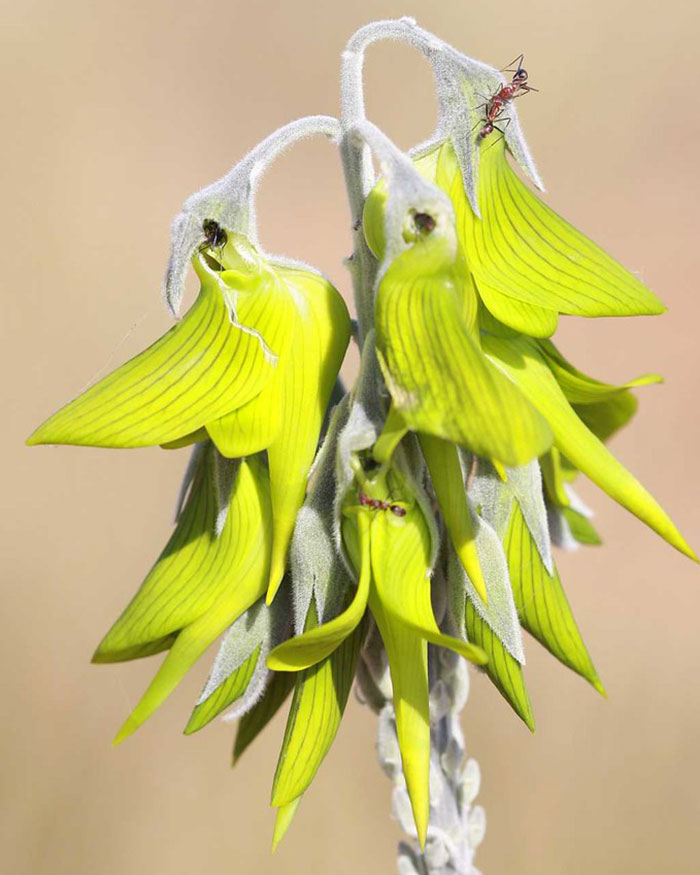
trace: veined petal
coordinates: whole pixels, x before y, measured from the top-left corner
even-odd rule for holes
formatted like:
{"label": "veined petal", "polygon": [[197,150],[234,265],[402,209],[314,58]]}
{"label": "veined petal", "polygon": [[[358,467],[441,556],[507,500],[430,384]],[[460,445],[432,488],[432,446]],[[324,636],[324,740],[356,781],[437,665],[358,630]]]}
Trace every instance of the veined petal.
{"label": "veined petal", "polygon": [[381,600],[373,592],[369,606],[378,625],[388,657],[392,684],[397,733],[403,771],[414,817],[418,838],[422,848],[425,844],[428,826],[430,797],[429,790],[430,740],[429,703],[427,658],[427,643],[424,637],[384,610]]}
{"label": "veined petal", "polygon": [[227,558],[231,569],[227,585],[208,610],[186,626],[179,634],[165,660],[140,701],[115,738],[116,745],[137,729],[171,693],[188,670],[216,638],[264,593],[270,558],[270,503],[267,473],[261,460],[256,457],[242,461],[233,493],[226,523],[232,532],[232,545]]}
{"label": "veined petal", "polygon": [[515,601],[522,626],[541,643],[554,656],[586,680],[604,696],[605,692],[579,631],[556,570],[550,575],[544,566],[518,506],[513,504],[513,513],[504,546],[506,551]]}
{"label": "veined petal", "polygon": [[544,356],[548,366],[554,375],[568,401],[572,404],[588,405],[612,399],[629,389],[663,382],[663,377],[656,374],[646,374],[620,385],[608,384],[587,376],[567,361],[553,343],[547,339],[539,342],[539,348]]}
{"label": "veined petal", "polygon": [[280,399],[284,366],[279,364],[269,382],[255,398],[224,416],[207,424],[206,431],[222,454],[229,458],[237,458],[265,450],[274,440],[280,430],[282,419]]}
{"label": "veined petal", "polygon": [[437,182],[451,197],[455,210],[459,235],[480,290],[492,313],[494,297],[503,296],[562,313],[584,316],[617,316],[663,313],[665,307],[637,278],[543,203],[520,180],[507,161],[504,139],[481,145],[478,190],[481,219],[476,218],[465,196],[460,170],[452,146],[448,143],[443,146],[437,173]]}
{"label": "veined petal", "polygon": [[347,609],[332,620],[314,628],[279,645],[268,655],[268,667],[277,671],[296,671],[305,669],[321,661],[336,649],[341,643],[359,624],[365,611],[369,594],[371,574],[369,532],[369,521],[366,515],[360,512],[357,516],[358,539],[360,558],[356,565],[359,569],[358,585],[351,602]]}
{"label": "veined petal", "polygon": [[279,404],[281,424],[275,439],[268,447],[273,518],[273,545],[267,601],[271,602],[284,575],[287,553],[297,513],[303,502],[309,471],[317,449],[319,437],[329,400],[350,339],[350,318],[344,301],[335,288],[318,273],[287,268],[276,268],[294,299],[296,324],[292,349],[283,364]]}
{"label": "veined petal", "polygon": [[497,320],[517,332],[540,338],[546,338],[552,335],[557,327],[559,315],[556,310],[525,302],[497,292],[487,283],[482,284],[476,283],[479,294],[488,312]]}
{"label": "veined petal", "polygon": [[515,387],[487,362],[473,337],[469,334],[464,316],[464,280],[454,265],[446,261],[440,240],[428,237],[417,242],[393,262],[382,279],[376,297],[375,312],[379,361],[395,406],[411,429],[445,439],[467,447],[480,455],[500,460],[509,465],[524,464],[545,451],[551,443],[551,434],[546,423]]}
{"label": "veined petal", "polygon": [[270,610],[261,599],[237,619],[223,636],[208,679],[185,729],[185,734],[190,734],[202,728],[247,693],[256,698],[267,676],[266,660],[272,628]]}
{"label": "veined petal", "polygon": [[475,534],[467,502],[465,479],[456,446],[444,440],[426,435],[420,435],[420,443],[429,471],[434,490],[451,540],[456,553],[474,587],[485,603],[489,600],[476,546]]}
{"label": "veined petal", "polygon": [[577,469],[584,473],[610,496],[648,525],[679,551],[697,561],[695,554],[662,508],[632,474],[610,453],[602,442],[590,431],[573,410],[534,341],[524,338],[506,340],[492,336],[484,336],[483,341],[484,351],[519,387],[546,418],[552,429],[557,447]]}
{"label": "veined petal", "polygon": [[241,717],[238,723],[233,752],[233,765],[237,762],[241,755],[270,722],[284,702],[294,686],[296,675],[290,672],[272,673],[271,678],[268,682],[262,697],[251,709]]}
{"label": "veined petal", "polygon": [[227,679],[206,699],[198,703],[192,713],[184,730],[184,734],[189,735],[201,729],[209,723],[244,694],[254,675],[260,656],[260,649],[259,645],[245,661],[231,672]]}
{"label": "veined petal", "polygon": [[285,805],[301,795],[309,786],[336,736],[353,682],[357,660],[364,633],[363,624],[360,624],[332,653],[318,664],[297,674],[296,686],[273,784],[271,804],[276,807]]}
{"label": "veined petal", "polygon": [[396,516],[389,511],[376,513],[371,526],[370,540],[371,544],[372,586],[370,590],[370,607],[376,618],[375,608],[380,602],[383,615],[397,620],[433,644],[450,648],[475,664],[483,664],[487,658],[479,648],[441,632],[435,620],[431,603],[430,569],[432,548],[429,529],[418,504],[414,503],[403,517]]}
{"label": "veined petal", "polygon": [[[195,431],[206,423],[246,403],[261,391],[274,372],[279,336],[275,330],[280,297],[278,287],[266,273],[238,293],[237,323],[232,323],[219,282],[226,272],[214,277],[200,267],[198,271],[202,284],[199,296],[186,316],[150,347],[100,381],[56,413],[37,429],[28,440],[29,445],[42,443],[71,444],[126,448],[168,443]],[[253,327],[253,332],[241,326]]]}
{"label": "veined petal", "polygon": [[229,522],[218,537],[215,532],[217,505],[214,482],[214,449],[210,444],[200,456],[189,495],[170,540],[129,604],[99,645],[93,658],[93,662],[112,662],[134,657],[128,655],[131,650],[160,640],[181,630],[208,611],[231,583],[237,570],[233,559],[240,548],[238,535]]}
{"label": "veined petal", "polygon": [[492,682],[531,731],[535,729],[534,718],[521,664],[504,648],[498,637],[491,628],[479,615],[468,597],[465,601],[466,631],[468,639],[483,650],[489,657],[484,669]]}

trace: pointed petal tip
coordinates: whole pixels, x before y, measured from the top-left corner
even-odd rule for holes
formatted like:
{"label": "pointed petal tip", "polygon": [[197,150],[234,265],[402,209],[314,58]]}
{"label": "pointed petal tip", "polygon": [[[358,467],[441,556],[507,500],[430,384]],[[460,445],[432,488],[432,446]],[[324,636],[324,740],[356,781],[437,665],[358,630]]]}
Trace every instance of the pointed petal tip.
{"label": "pointed petal tip", "polygon": [[197,719],[197,708],[195,707],[186,725],[183,730],[184,735],[188,736],[193,734],[203,727],[204,724],[200,724]]}
{"label": "pointed petal tip", "polygon": [[427,839],[428,825],[428,817],[420,818],[420,824],[418,818],[415,817],[415,811],[414,813],[414,817],[416,821],[417,837],[421,852],[424,852]]}
{"label": "pointed petal tip", "polygon": [[604,699],[608,700],[609,698],[608,694],[597,675],[589,681],[593,687]]}
{"label": "pointed petal tip", "polygon": [[273,835],[271,845],[271,853],[275,853],[278,846],[286,834],[293,820],[302,797],[298,797],[287,803],[278,807],[276,812],[276,816]]}
{"label": "pointed petal tip", "polygon": [[[281,585],[284,573],[284,563],[281,563],[273,558],[273,563],[271,568],[266,598],[266,605],[270,607]],[[280,569],[280,563],[282,566]]]}
{"label": "pointed petal tip", "polygon": [[112,742],[112,746],[115,747],[119,745],[136,731],[141,724],[136,721],[131,715],[123,724],[115,736]]}

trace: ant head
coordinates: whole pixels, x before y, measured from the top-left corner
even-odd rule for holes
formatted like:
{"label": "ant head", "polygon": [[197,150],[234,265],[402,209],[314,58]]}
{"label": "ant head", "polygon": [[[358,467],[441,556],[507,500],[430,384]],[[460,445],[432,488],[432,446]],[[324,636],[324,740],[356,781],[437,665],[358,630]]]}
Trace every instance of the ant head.
{"label": "ant head", "polygon": [[513,77],[513,81],[519,83],[523,83],[527,81],[528,77],[528,72],[523,68],[518,68],[518,70],[514,73]]}
{"label": "ant head", "polygon": [[226,232],[214,219],[205,219],[202,224],[202,228],[207,242],[212,248],[219,248],[224,246],[228,239]]}

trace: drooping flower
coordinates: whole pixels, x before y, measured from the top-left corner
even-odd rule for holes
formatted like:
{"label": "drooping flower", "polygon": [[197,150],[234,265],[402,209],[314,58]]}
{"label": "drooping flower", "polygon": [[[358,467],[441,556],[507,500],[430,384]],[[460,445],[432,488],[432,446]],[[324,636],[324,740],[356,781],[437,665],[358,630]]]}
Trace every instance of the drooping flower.
{"label": "drooping flower", "polygon": [[552,210],[523,183],[507,161],[506,139],[497,136],[493,142],[488,138],[480,145],[477,193],[480,216],[476,216],[466,195],[459,163],[450,140],[441,145],[435,164],[435,183],[450,195],[455,211],[457,234],[466,254],[468,266],[484,306],[497,320],[515,330],[537,337],[548,337],[555,331],[559,314],[590,317],[609,316],[653,315],[665,312],[663,304],[634,276],[589,239]]}
{"label": "drooping flower", "polygon": [[282,579],[295,516],[303,500],[308,473],[316,450],[321,426],[350,335],[349,314],[340,294],[321,275],[307,268],[277,264],[262,257],[243,235],[219,229],[221,237],[192,260],[201,284],[199,296],[184,318],[152,346],[94,385],[47,420],[29,438],[28,444],[57,443],[112,447],[135,447],[159,444],[173,448],[210,438],[225,458],[243,457],[265,450],[268,458],[274,528],[268,597],[271,601]]}
{"label": "drooping flower", "polygon": [[[115,743],[122,740],[138,728],[170,694],[194,663],[214,641],[262,596],[267,588],[272,541],[271,504],[269,477],[263,457],[254,456],[236,463],[223,461],[229,469],[224,495],[217,494],[217,451],[209,441],[199,449],[188,498],[168,544],[130,603],[97,648],[93,660],[102,663],[136,659],[166,650],[167,655],[146,692],[118,733]],[[223,504],[224,519],[219,518]]]}
{"label": "drooping flower", "polygon": [[[399,743],[404,773],[420,840],[424,842],[427,829],[429,798],[429,762],[428,643],[448,647],[479,665],[487,661],[481,650],[465,641],[442,633],[433,614],[430,579],[436,546],[427,505],[420,497],[418,487],[403,468],[401,452],[397,452],[390,468],[378,470],[374,476],[364,474],[360,462],[356,461],[357,478],[342,502],[342,542],[358,581],[349,606],[329,622],[314,627],[276,647],[267,659],[269,667],[278,671],[302,671],[326,660],[351,637],[363,618],[367,606],[380,632],[389,660]],[[273,792],[273,805],[281,806],[292,802],[299,794],[299,785],[287,793]]]}

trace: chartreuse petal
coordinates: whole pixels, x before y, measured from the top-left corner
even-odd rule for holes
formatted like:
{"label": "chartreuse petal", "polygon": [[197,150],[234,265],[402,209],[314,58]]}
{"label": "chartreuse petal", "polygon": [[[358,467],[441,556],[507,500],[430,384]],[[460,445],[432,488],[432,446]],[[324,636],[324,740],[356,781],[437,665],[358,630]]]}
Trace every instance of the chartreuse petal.
{"label": "chartreuse petal", "polygon": [[475,338],[468,331],[468,311],[476,309],[468,301],[475,296],[455,258],[450,256],[446,240],[438,235],[427,235],[396,258],[380,282],[375,305],[378,357],[395,407],[412,430],[436,436],[470,448],[479,455],[497,459],[513,466],[523,464],[546,451],[551,442],[551,433],[546,423],[517,389],[485,359]]}
{"label": "chartreuse petal", "polygon": [[564,484],[565,480],[561,462],[561,455],[556,447],[554,447],[540,459],[540,465],[544,486],[551,500],[560,508],[567,507],[571,504],[570,499],[565,489]]}
{"label": "chartreuse petal", "polygon": [[572,535],[578,543],[589,545],[600,545],[602,541],[597,531],[589,518],[570,507],[565,507],[560,510],[569,526]]}
{"label": "chartreuse petal", "polygon": [[[364,624],[361,623],[331,654],[316,665],[302,671],[297,675],[296,686],[274,779],[271,804],[276,807],[285,805],[297,798],[307,789],[335,739],[353,682],[357,660],[364,633]],[[309,613],[316,622],[313,608]]]}
{"label": "chartreuse petal", "polygon": [[[278,365],[272,377],[265,387],[254,399],[223,417],[206,424],[206,431],[222,454],[230,459],[253,454],[267,448],[277,435],[281,427],[282,413],[280,402],[284,364],[278,361]],[[289,320],[294,328],[295,319],[293,313]]]}
{"label": "chartreuse petal", "polygon": [[555,332],[558,322],[558,311],[525,302],[493,291],[491,287],[486,283],[482,285],[477,282],[476,286],[485,307],[495,319],[518,332],[527,334],[534,337],[547,338]]}
{"label": "chartreuse petal", "polygon": [[252,743],[273,718],[288,696],[295,684],[296,675],[290,672],[273,673],[268,682],[262,697],[253,708],[242,716],[238,723],[233,752],[233,763],[235,764],[248,746]]}
{"label": "chartreuse petal", "polygon": [[388,657],[391,678],[398,739],[403,771],[416,825],[419,842],[423,848],[426,839],[429,815],[429,785],[430,739],[429,703],[427,660],[427,643],[424,637],[385,610],[379,597],[374,593],[370,598],[370,606],[381,635]]}
{"label": "chartreuse petal", "polygon": [[273,853],[288,831],[295,816],[298,806],[301,801],[301,796],[289,802],[277,809],[271,849]]}
{"label": "chartreuse petal", "polygon": [[326,658],[348,637],[359,624],[365,612],[369,593],[371,575],[369,521],[367,514],[359,513],[357,517],[357,525],[360,560],[354,563],[359,569],[358,585],[350,605],[339,615],[328,622],[307,631],[275,647],[268,657],[268,667],[277,671],[298,671],[308,668]]}
{"label": "chartreuse petal", "polygon": [[[73,444],[110,447],[138,447],[171,442],[199,429],[202,425],[246,403],[261,391],[274,372],[276,355],[286,329],[279,318],[280,286],[268,272],[257,275],[238,291],[237,325],[232,322],[220,285],[225,272],[214,277],[194,261],[202,283],[199,297],[184,318],[146,350],[120,367],[53,415],[32,434],[27,443]],[[265,339],[245,329],[240,325],[251,327]]]}
{"label": "chartreuse petal", "polygon": [[581,637],[556,570],[551,576],[545,568],[518,505],[514,502],[510,522],[504,543],[515,602],[522,625],[558,659],[591,683],[594,688],[604,695],[604,689]]}
{"label": "chartreuse petal", "polygon": [[195,707],[184,731],[185,734],[192,734],[205,726],[244,694],[253,676],[259,658],[260,648],[258,647],[244,662],[229,675],[228,679],[217,688],[210,696]]}
{"label": "chartreuse petal", "polygon": [[646,374],[620,385],[615,385],[602,382],[588,376],[569,363],[561,354],[554,344],[550,340],[539,341],[539,347],[544,356],[548,366],[554,375],[568,401],[573,404],[593,404],[614,398],[632,388],[661,383],[664,379],[658,374]]}
{"label": "chartreuse petal", "polygon": [[296,323],[293,344],[287,357],[281,360],[280,428],[274,440],[268,447],[273,518],[273,544],[267,602],[271,602],[284,575],[287,553],[297,513],[304,499],[309,471],[317,449],[319,436],[333,388],[349,342],[351,327],[347,308],[339,292],[319,274],[305,270],[278,268],[278,273],[287,286],[294,300]]}
{"label": "chartreuse petal", "polygon": [[[427,832],[429,809],[429,779],[430,733],[427,664],[427,642],[448,647],[478,664],[484,663],[487,657],[478,647],[441,633],[433,615],[429,574],[431,553],[430,531],[418,504],[408,505],[405,517],[396,516],[389,511],[376,513],[371,526],[372,585],[370,591],[369,603],[387,652],[391,676],[398,738],[403,770],[415,820],[419,842],[424,845]],[[391,471],[389,477],[392,496],[405,499],[400,484],[391,484]]]}
{"label": "chartreuse petal", "polygon": [[418,503],[409,503],[406,489],[391,470],[389,476],[390,496],[395,500],[402,500],[407,504],[405,516],[396,516],[391,511],[375,512],[370,532],[372,575],[372,586],[370,590],[370,606],[380,601],[385,615],[395,618],[433,644],[450,648],[476,664],[482,664],[486,661],[483,652],[464,641],[441,633],[432,612],[430,579],[431,547],[431,536],[429,528]]}
{"label": "chartreuse petal", "polygon": [[253,457],[241,462],[232,495],[224,532],[230,529],[231,538],[223,566],[228,576],[226,586],[212,605],[204,612],[182,629],[152,682],[140,701],[115,738],[115,745],[137,729],[173,691],[184,675],[215,639],[264,593],[269,566],[271,534],[270,529],[270,502],[268,476],[261,458]]}
{"label": "chartreuse petal", "polygon": [[429,470],[434,491],[455,551],[472,583],[485,603],[489,600],[476,546],[475,534],[467,502],[465,480],[461,466],[457,447],[451,443],[425,434],[420,436],[421,448]]}
{"label": "chartreuse petal", "polygon": [[592,432],[602,441],[606,441],[617,431],[628,423],[634,415],[638,407],[638,400],[629,390],[595,403],[573,404],[573,408],[579,417]]}
{"label": "chartreuse petal", "polygon": [[176,634],[207,612],[233,581],[236,570],[232,558],[238,548],[238,535],[228,522],[218,538],[215,532],[217,509],[213,471],[215,450],[209,445],[200,456],[188,498],[170,540],[129,604],[101,642],[93,657],[94,662],[113,662],[133,658],[134,651]]}
{"label": "chartreuse petal", "polygon": [[591,432],[576,414],[567,400],[534,341],[524,338],[506,340],[492,336],[484,336],[483,341],[484,350],[505,372],[546,418],[554,434],[556,446],[576,468],[585,474],[614,499],[648,525],[678,550],[697,561],[695,554],[659,504],[607,449],[603,443]]}
{"label": "chartreuse petal", "polygon": [[495,316],[493,299],[503,296],[562,313],[583,316],[618,316],[663,313],[665,307],[637,278],[538,199],[517,176],[507,161],[504,140],[481,147],[477,196],[482,218],[475,218],[465,195],[457,160],[450,142],[443,146],[436,177],[438,184],[450,194],[455,210],[458,233],[484,301]]}
{"label": "chartreuse petal", "polygon": [[488,661],[483,668],[495,686],[532,732],[535,728],[534,718],[530,701],[525,684],[522,666],[504,647],[489,625],[479,615],[471,602],[467,597],[465,608],[465,629],[469,641],[478,646],[488,655]]}

